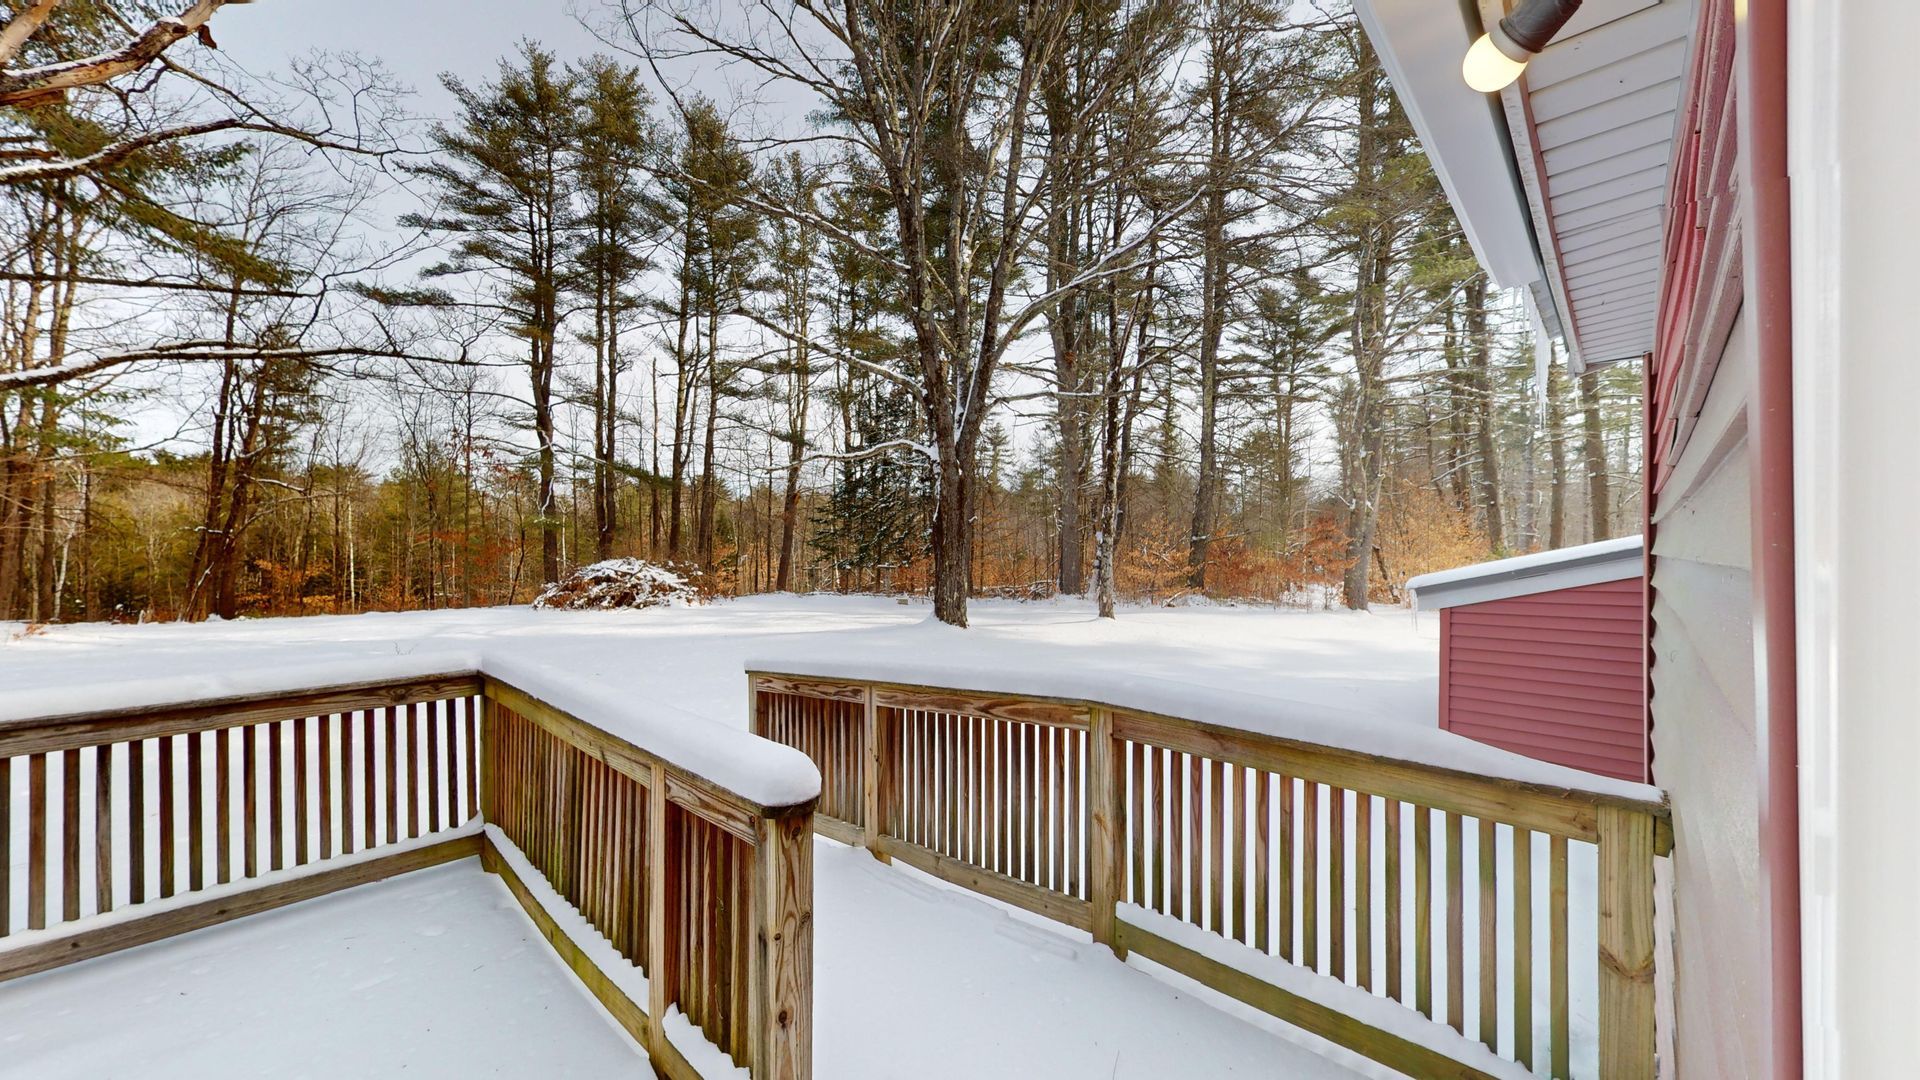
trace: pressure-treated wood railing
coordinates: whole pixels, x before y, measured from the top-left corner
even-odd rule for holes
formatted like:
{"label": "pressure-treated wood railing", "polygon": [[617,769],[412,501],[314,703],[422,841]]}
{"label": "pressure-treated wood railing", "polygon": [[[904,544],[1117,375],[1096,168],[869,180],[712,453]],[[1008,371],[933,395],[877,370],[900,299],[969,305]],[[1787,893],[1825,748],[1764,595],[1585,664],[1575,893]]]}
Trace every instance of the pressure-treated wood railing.
{"label": "pressure-treated wood railing", "polygon": [[[469,673],[0,724],[0,949],[15,932],[50,930],[91,917],[151,905],[165,913],[106,925],[0,952],[0,978],[16,977],[321,893],[479,852],[473,834],[428,844],[478,814],[476,758],[479,680]],[[290,882],[286,872],[350,857],[350,865]],[[377,862],[368,856],[388,848],[406,849]],[[25,882],[8,880],[23,860]]]}
{"label": "pressure-treated wood railing", "polygon": [[[565,937],[517,882],[509,882],[570,965],[653,1056],[655,1066],[673,1078],[697,1076],[663,1029],[669,1015],[677,1011],[734,1062],[758,1076],[801,1079],[811,1075],[812,993],[812,798],[793,805],[765,806],[721,787],[498,680],[487,678],[483,773],[487,817],[539,872],[622,957],[646,971],[647,1001],[634,1001]],[[489,867],[512,878],[511,863],[489,855]]]}
{"label": "pressure-treated wood railing", "polygon": [[[807,752],[821,769],[824,791],[817,831],[1087,931],[1122,954],[1135,953],[1414,1076],[1481,1076],[1469,1038],[1494,1054],[1558,1076],[1651,1077],[1654,1061],[1653,860],[1672,846],[1665,804],[1503,780],[1090,702],[750,671],[754,731]],[[1407,1029],[1415,1012],[1462,1035],[1451,1053]],[[1592,1018],[1577,1026],[1576,1000],[1591,1005]]]}
{"label": "pressure-treated wood railing", "polygon": [[[473,856],[502,876],[570,968],[648,1050],[655,1069],[672,1078],[698,1075],[669,1034],[676,1013],[754,1077],[805,1079],[811,1075],[812,799],[774,807],[753,801],[497,679],[461,672],[429,677],[0,723],[0,980],[19,977],[424,867]],[[604,942],[576,941],[535,893],[563,897]],[[629,995],[636,981],[608,968],[607,947],[644,974],[645,994]]]}

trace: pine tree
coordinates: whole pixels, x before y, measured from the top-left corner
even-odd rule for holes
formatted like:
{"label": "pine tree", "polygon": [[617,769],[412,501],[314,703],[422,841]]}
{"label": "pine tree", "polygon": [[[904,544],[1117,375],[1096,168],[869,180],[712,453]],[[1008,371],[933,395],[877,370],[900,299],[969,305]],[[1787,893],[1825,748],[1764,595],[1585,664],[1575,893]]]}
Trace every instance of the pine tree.
{"label": "pine tree", "polygon": [[617,496],[620,375],[630,364],[621,354],[620,333],[623,321],[640,305],[633,286],[650,265],[646,253],[651,236],[641,194],[655,137],[646,117],[650,100],[637,69],[597,56],[570,73],[578,87],[580,115],[576,181],[582,205],[575,288],[587,294],[593,324],[587,339],[594,352],[592,488],[596,556],[610,558],[617,524]]}
{"label": "pine tree", "polygon": [[496,80],[473,88],[449,74],[441,80],[457,101],[458,117],[452,124],[435,124],[430,135],[439,157],[408,171],[431,182],[441,197],[435,212],[402,216],[401,224],[444,234],[449,248],[447,257],[423,272],[427,279],[473,276],[483,294],[469,301],[441,292],[418,295],[416,299],[449,305],[470,302],[483,309],[500,311],[506,330],[526,341],[537,479],[537,524],[541,537],[541,571],[546,582],[559,579],[561,520],[555,496],[556,437],[554,384],[562,296],[575,223],[571,203],[573,171],[579,133],[576,76],[560,67],[554,55],[529,41],[500,63]]}

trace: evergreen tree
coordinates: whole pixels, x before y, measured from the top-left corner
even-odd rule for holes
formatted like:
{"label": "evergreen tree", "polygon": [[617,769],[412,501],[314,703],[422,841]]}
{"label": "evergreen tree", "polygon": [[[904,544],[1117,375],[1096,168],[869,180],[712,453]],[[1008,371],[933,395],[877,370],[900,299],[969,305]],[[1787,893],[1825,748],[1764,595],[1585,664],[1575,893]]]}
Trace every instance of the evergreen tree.
{"label": "evergreen tree", "polygon": [[[441,81],[456,99],[459,114],[453,124],[435,124],[430,136],[440,156],[408,171],[433,183],[441,199],[432,213],[404,215],[401,224],[443,234],[449,246],[447,258],[425,270],[426,278],[477,277],[484,295],[468,302],[500,313],[509,332],[524,339],[531,393],[530,418],[538,482],[537,524],[541,537],[541,570],[546,582],[559,579],[561,519],[555,497],[555,378],[562,295],[575,224],[571,198],[578,139],[577,76],[563,69],[553,54],[528,41],[500,64],[496,80],[473,88],[449,74]],[[415,298],[448,305],[463,302],[442,291]]]}
{"label": "evergreen tree", "polygon": [[596,556],[601,559],[611,557],[617,521],[617,498],[620,375],[630,366],[619,345],[622,322],[640,306],[633,286],[650,265],[647,255],[650,228],[640,195],[655,137],[646,118],[650,100],[637,69],[597,56],[571,73],[579,94],[577,185],[581,204],[575,288],[586,295],[593,323],[585,338],[593,350],[594,366],[591,406],[593,420],[592,487]]}
{"label": "evergreen tree", "polygon": [[856,443],[844,459],[815,524],[815,545],[846,578],[870,588],[884,588],[888,572],[902,568],[929,554],[928,529],[931,516],[932,475],[924,460],[912,455],[864,451],[912,436],[916,425],[916,401],[900,387],[882,384],[859,396],[852,409]]}

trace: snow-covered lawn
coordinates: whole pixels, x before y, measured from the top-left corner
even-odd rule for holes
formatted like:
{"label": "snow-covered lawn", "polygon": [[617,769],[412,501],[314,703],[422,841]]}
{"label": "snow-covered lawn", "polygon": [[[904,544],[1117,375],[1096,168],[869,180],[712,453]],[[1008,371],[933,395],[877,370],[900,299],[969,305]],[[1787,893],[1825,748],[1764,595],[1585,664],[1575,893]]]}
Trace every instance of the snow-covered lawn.
{"label": "snow-covered lawn", "polygon": [[[690,713],[736,729],[746,727],[746,667],[1099,700],[1491,775],[1645,798],[1652,789],[1532,760],[1436,730],[1438,619],[1392,609],[1360,613],[1246,607],[1126,608],[1117,621],[1098,620],[1087,602],[1068,600],[1038,603],[975,601],[971,628],[963,631],[931,621],[929,604],[874,597],[772,595],[683,608],[596,612],[504,608],[143,626],[71,625],[31,633],[0,625],[0,720],[481,667],[700,772],[700,765],[648,740],[670,737],[696,755],[708,750],[678,722]],[[734,768],[720,782],[761,780],[751,769]]]}
{"label": "snow-covered lawn", "polygon": [[989,679],[1039,671],[1162,679],[1430,727],[1435,716],[1437,620],[1394,610],[1365,614],[1217,607],[1124,609],[1118,621],[1096,620],[1090,605],[1076,601],[1033,603],[974,601],[972,627],[964,632],[931,621],[929,605],[876,597],[770,595],[724,601],[700,607],[611,612],[540,611],[522,607],[138,626],[64,625],[25,635],[18,624],[0,624],[0,719],[279,687],[290,668],[366,679],[369,661],[395,662],[411,656],[499,656],[630,694],[636,702],[663,702],[731,725],[744,726],[746,660],[847,658],[890,662]]}

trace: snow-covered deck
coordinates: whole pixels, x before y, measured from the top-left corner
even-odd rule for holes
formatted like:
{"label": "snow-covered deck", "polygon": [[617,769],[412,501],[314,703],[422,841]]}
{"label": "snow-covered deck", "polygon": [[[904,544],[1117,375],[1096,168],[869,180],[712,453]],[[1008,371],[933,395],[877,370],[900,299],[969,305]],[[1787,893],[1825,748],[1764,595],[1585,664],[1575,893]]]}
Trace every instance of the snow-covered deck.
{"label": "snow-covered deck", "polygon": [[[504,886],[470,858],[0,986],[0,1076],[36,1078],[290,1076],[506,1076],[633,1077],[647,1074],[644,1055],[564,967]],[[852,1079],[1038,1076],[1091,1080],[1171,1076],[1332,1078],[1387,1074],[1338,1050],[1310,1050],[1273,1021],[1201,990],[1126,968],[1103,946],[824,839],[816,851],[816,1076]]]}
{"label": "snow-covered deck", "polygon": [[118,1077],[419,1076],[645,1076],[646,1057],[573,978],[501,883],[471,859],[376,883],[81,964],[0,985],[0,1075],[45,1080]]}

